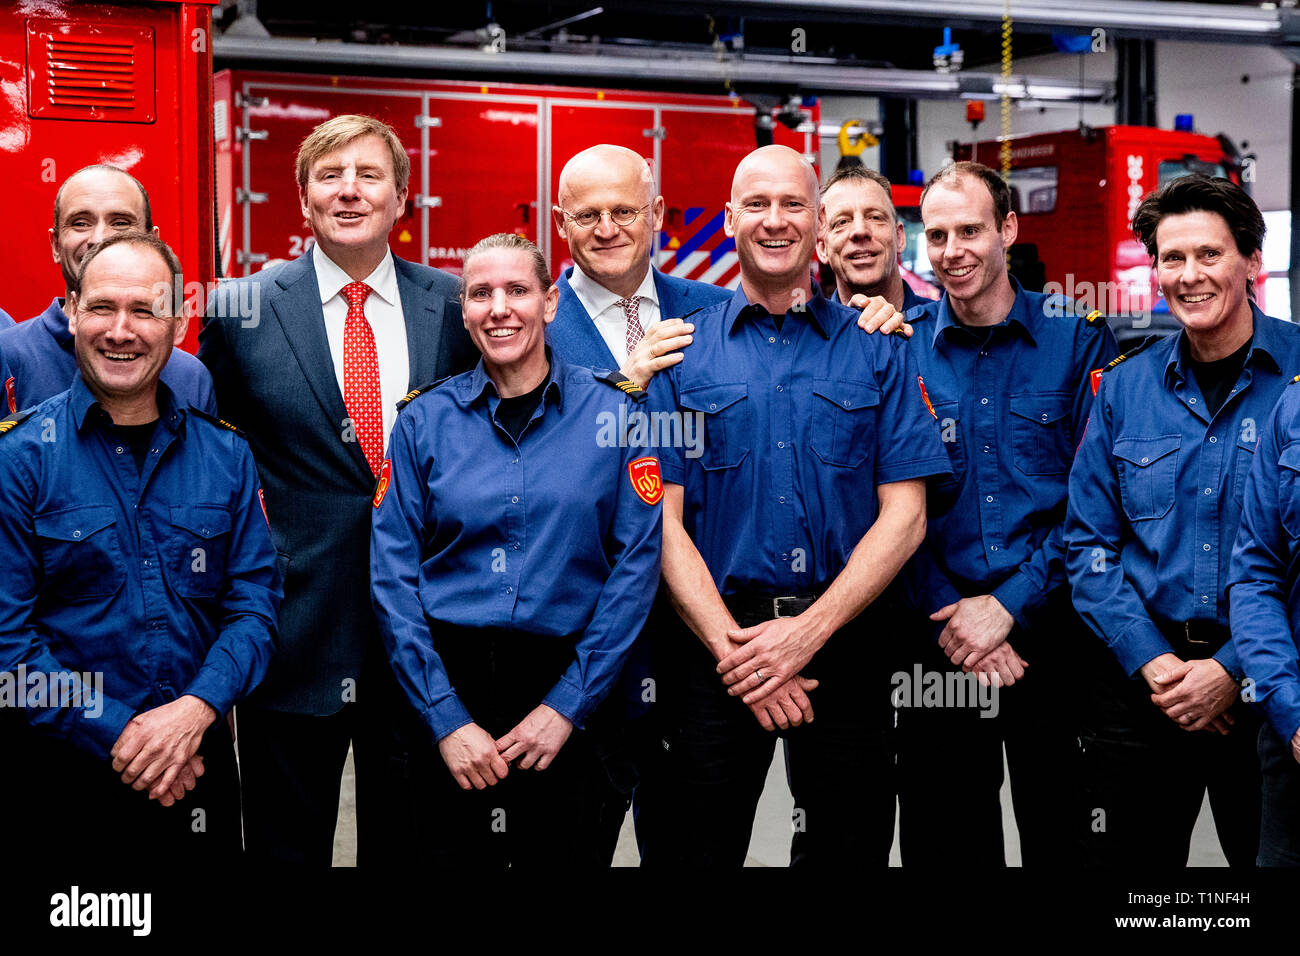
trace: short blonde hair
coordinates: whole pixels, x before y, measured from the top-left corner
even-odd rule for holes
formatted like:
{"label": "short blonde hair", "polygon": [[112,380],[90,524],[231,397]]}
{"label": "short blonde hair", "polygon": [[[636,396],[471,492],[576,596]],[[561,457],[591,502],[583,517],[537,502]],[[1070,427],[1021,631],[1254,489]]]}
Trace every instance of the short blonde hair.
{"label": "short blonde hair", "polygon": [[479,240],[464,256],[462,262],[462,273],[459,285],[459,296],[463,302],[466,291],[464,276],[472,259],[480,253],[494,249],[512,249],[524,252],[529,259],[534,273],[543,291],[547,291],[552,284],[545,258],[536,245],[525,237],[514,233],[497,233]]}
{"label": "short blonde hair", "polygon": [[373,135],[383,139],[390,151],[394,173],[396,190],[400,193],[408,188],[410,173],[410,159],[398,136],[391,126],[373,117],[355,114],[346,114],[331,118],[314,128],[300,144],[295,158],[297,181],[300,189],[305,189],[312,165],[323,157],[362,136]]}

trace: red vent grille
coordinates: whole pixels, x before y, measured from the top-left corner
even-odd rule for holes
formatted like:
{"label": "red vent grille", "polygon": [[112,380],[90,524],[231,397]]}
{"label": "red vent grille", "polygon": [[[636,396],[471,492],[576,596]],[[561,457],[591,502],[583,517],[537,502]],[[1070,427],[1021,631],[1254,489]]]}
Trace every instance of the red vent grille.
{"label": "red vent grille", "polygon": [[29,114],[34,117],[150,123],[154,121],[154,37],[152,28],[114,26],[92,23],[44,20],[27,21],[27,43],[29,86]]}

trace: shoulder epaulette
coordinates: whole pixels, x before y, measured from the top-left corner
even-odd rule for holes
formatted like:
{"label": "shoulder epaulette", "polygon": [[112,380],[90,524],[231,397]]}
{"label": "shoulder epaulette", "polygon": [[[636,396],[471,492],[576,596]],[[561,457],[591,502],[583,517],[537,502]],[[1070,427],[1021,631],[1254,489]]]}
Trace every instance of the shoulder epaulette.
{"label": "shoulder epaulette", "polygon": [[216,416],[210,414],[198,407],[191,405],[188,411],[201,419],[209,422],[217,426],[230,430],[246,440],[248,438],[241,429],[229,422]]}
{"label": "shoulder epaulette", "polygon": [[644,402],[647,398],[647,393],[637,384],[624,376],[619,371],[603,372],[593,369],[593,374],[597,380],[620,390],[636,402]]}
{"label": "shoulder epaulette", "polygon": [[1123,362],[1130,357],[1137,354],[1155,342],[1160,340],[1161,336],[1150,335],[1134,348],[1120,355],[1107,364],[1103,369],[1103,372],[1111,370]]}
{"label": "shoulder epaulette", "polygon": [[399,412],[417,397],[434,389],[453,376],[446,376],[429,384],[413,389],[404,396],[396,405],[396,410]]}
{"label": "shoulder epaulette", "polygon": [[1107,326],[1106,318],[1101,310],[1092,310],[1083,316],[1085,324],[1094,328],[1101,328]]}
{"label": "shoulder epaulette", "polygon": [[[1288,384],[1293,385],[1300,383],[1300,375],[1295,375]],[[2,423],[0,423],[0,427],[3,427]]]}
{"label": "shoulder epaulette", "polygon": [[8,416],[0,420],[0,435],[3,435],[12,430],[32,416],[34,409],[28,409]]}

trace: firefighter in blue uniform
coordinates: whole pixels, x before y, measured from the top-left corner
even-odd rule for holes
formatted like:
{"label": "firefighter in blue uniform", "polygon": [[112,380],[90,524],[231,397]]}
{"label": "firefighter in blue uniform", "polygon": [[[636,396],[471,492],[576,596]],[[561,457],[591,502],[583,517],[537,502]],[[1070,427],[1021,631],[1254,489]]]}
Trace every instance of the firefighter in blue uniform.
{"label": "firefighter in blue uniform", "polygon": [[1263,798],[1258,866],[1300,866],[1300,663],[1297,640],[1300,631],[1300,474],[1300,376],[1296,375],[1260,431],[1260,439],[1243,498],[1241,524],[1232,555],[1228,593],[1232,640],[1245,681],[1243,698],[1256,703],[1265,719],[1261,724],[1257,747],[1261,763]]}
{"label": "firefighter in blue uniform", "polygon": [[647,835],[643,865],[729,868],[743,865],[758,804],[780,729],[797,812],[790,859],[793,865],[886,865],[892,840],[894,803],[889,674],[881,648],[886,634],[872,605],[925,533],[925,477],[948,474],[948,464],[903,338],[861,334],[853,310],[809,294],[809,267],[818,225],[817,178],[804,159],[787,147],[767,146],[750,153],[736,169],[725,224],[741,259],[741,287],[732,298],[701,313],[682,361],[651,384],[670,387],[673,407],[703,424],[703,447],[665,450],[664,578],[684,627],[663,637],[665,666],[658,685],[672,716],[666,776],[651,783],[666,826]]}
{"label": "firefighter in blue uniform", "polygon": [[[830,268],[835,278],[835,289],[829,297],[832,302],[853,303],[857,296],[883,296],[899,315],[899,319],[878,327],[883,332],[894,331],[903,315],[932,302],[913,291],[903,278],[899,264],[899,256],[906,242],[905,230],[892,201],[889,180],[880,173],[859,164],[839,167],[820,188],[822,220],[817,247],[818,258]],[[867,331],[877,331],[875,323],[859,323]]]}
{"label": "firefighter in blue uniform", "polygon": [[1066,532],[1067,564],[1075,606],[1105,646],[1092,668],[1091,695],[1084,703],[1088,860],[1097,865],[1185,866],[1192,831],[1207,788],[1221,845],[1231,866],[1254,865],[1260,825],[1260,772],[1255,747],[1259,719],[1239,698],[1242,664],[1230,636],[1226,592],[1230,554],[1238,532],[1244,489],[1262,425],[1300,363],[1300,328],[1262,314],[1251,300],[1260,265],[1264,223],[1259,210],[1241,188],[1226,180],[1193,175],[1172,181],[1144,199],[1134,217],[1134,232],[1152,255],[1162,293],[1183,329],[1173,337],[1151,340],[1112,363],[1105,372],[1071,476]]}
{"label": "firefighter in blue uniform", "polygon": [[[21,825],[10,819],[11,838],[48,840],[52,834],[80,859],[226,860],[240,852],[240,803],[232,740],[225,716],[260,680],[273,650],[279,590],[274,554],[250,451],[244,440],[218,421],[180,405],[158,374],[186,324],[171,313],[154,315],[155,285],[179,281],[179,265],[171,251],[151,234],[119,234],[88,252],[69,300],[80,370],[68,390],[0,424],[0,549],[6,557],[5,587],[0,590],[0,665],[25,728],[6,736],[7,798],[20,806]],[[49,846],[33,846],[13,859],[48,859]],[[48,697],[58,674],[65,692]]]}
{"label": "firefighter in blue uniform", "polygon": [[[4,385],[1,401],[10,413],[32,406],[70,387],[77,369],[72,337],[64,308],[80,264],[91,245],[119,232],[136,231],[159,234],[152,222],[148,196],[141,183],[123,169],[99,163],[79,170],[63,182],[56,195],[53,226],[48,232],[54,261],[59,264],[65,284],[65,298],[54,298],[48,308],[38,316],[9,328],[0,320],[0,384]],[[215,416],[216,406],[210,374],[194,356],[176,347],[162,374],[162,381],[169,386],[181,406],[193,405]]]}
{"label": "firefighter in blue uniform", "polygon": [[375,498],[371,548],[373,601],[395,671],[447,768],[426,781],[427,862],[438,867],[608,866],[608,814],[622,818],[626,805],[603,765],[607,720],[622,719],[622,701],[601,709],[650,610],[659,577],[662,485],[654,452],[634,443],[641,389],[621,376],[568,364],[545,345],[544,330],[558,299],[539,250],[520,236],[501,234],[480,241],[464,259],[462,306],[466,328],[484,356],[477,368],[412,397],[400,410]]}
{"label": "firefighter in blue uniform", "polygon": [[1077,730],[1058,706],[1071,681],[1073,647],[1088,637],[1069,604],[1061,536],[1068,472],[1091,405],[1090,374],[1117,355],[1115,340],[1099,311],[1081,317],[1066,299],[1025,291],[1006,271],[1006,250],[1014,243],[1018,226],[1007,185],[995,171],[976,163],[955,163],[929,181],[921,206],[930,259],[946,290],[942,299],[909,314],[914,330],[910,345],[956,475],[951,487],[935,489],[925,541],[901,576],[911,666],[942,675],[959,669],[1001,683],[981,709],[978,691],[938,708],[899,704],[900,842],[904,866],[942,867],[951,857],[953,832],[941,824],[954,803],[953,781],[961,781],[961,857],[967,865],[1004,865],[1000,799],[1004,744],[1024,865],[1068,865],[1078,857],[1070,807],[1078,779]]}

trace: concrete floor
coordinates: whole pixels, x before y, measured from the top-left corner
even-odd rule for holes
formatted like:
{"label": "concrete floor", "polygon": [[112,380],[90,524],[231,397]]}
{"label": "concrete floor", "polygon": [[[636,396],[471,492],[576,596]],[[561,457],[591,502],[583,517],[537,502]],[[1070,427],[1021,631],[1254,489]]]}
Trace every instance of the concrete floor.
{"label": "concrete floor", "polygon": [[[793,801],[786,782],[782,748],[777,747],[764,792],[759,804],[746,865],[758,867],[785,867],[789,862]],[[355,866],[356,848],[353,764],[349,752],[342,788],[338,826],[336,832],[333,862],[335,866]],[[1226,866],[1226,860],[1219,846],[1207,800],[1203,804],[1193,835],[1189,866]],[[1011,810],[1009,787],[1005,782],[1001,793],[1006,860],[1009,866],[1020,866],[1018,835]],[[638,860],[630,812],[623,827],[614,862],[614,866],[637,866]],[[895,844],[891,853],[890,866],[900,866],[896,829]]]}

